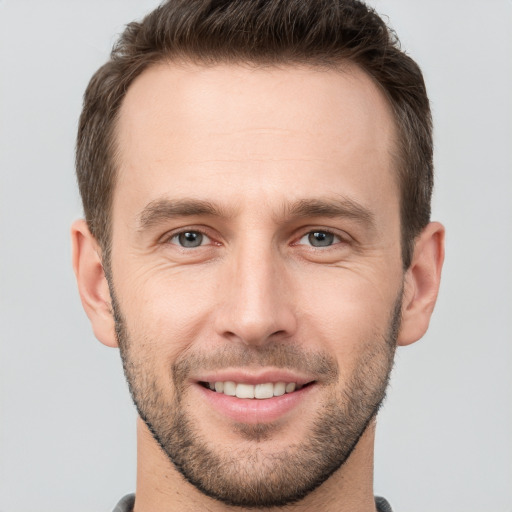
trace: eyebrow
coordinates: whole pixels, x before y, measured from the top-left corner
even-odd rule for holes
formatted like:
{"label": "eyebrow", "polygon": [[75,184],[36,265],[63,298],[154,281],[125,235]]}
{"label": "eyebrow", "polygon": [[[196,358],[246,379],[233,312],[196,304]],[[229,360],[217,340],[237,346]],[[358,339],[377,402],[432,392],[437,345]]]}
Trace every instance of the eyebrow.
{"label": "eyebrow", "polygon": [[375,215],[370,209],[351,199],[346,197],[342,197],[339,199],[309,199],[299,200],[284,208],[286,216],[293,218],[316,217],[341,218],[346,218],[351,219],[369,228],[375,228]]}
{"label": "eyebrow", "polygon": [[[345,218],[351,219],[371,229],[375,226],[375,216],[371,210],[350,198],[342,197],[338,199],[301,199],[285,205],[283,209],[284,218],[291,220],[312,217]],[[150,202],[142,211],[139,216],[139,230],[142,231],[160,223],[174,218],[198,216],[223,217],[228,218],[233,216],[233,212],[229,212],[224,208],[209,201],[198,199],[180,199],[174,200],[166,198],[162,198]]]}
{"label": "eyebrow", "polygon": [[143,230],[151,227],[161,222],[174,218],[180,217],[203,216],[225,217],[229,216],[225,210],[206,200],[188,199],[171,200],[163,198],[150,202],[142,211],[139,216],[139,230]]}

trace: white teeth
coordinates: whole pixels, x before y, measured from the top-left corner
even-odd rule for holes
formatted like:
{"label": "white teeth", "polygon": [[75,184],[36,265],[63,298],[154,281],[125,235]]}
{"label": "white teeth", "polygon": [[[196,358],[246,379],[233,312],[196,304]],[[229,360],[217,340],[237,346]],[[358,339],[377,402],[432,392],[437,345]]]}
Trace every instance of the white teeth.
{"label": "white teeth", "polygon": [[283,382],[279,382],[275,384],[274,385],[273,395],[275,396],[281,396],[285,394],[286,388],[286,384]]}
{"label": "white teeth", "polygon": [[254,386],[249,384],[244,384],[240,383],[236,385],[236,396],[239,398],[246,398],[250,399],[254,398]]}
{"label": "white teeth", "polygon": [[225,383],[224,381],[224,388],[223,393],[230,396],[235,396],[236,394],[236,385],[234,382],[230,381],[226,381]]}
{"label": "white teeth", "polygon": [[285,389],[286,393],[290,393],[294,391],[295,391],[296,385],[297,384],[293,383],[294,382],[286,384],[286,385]]}
{"label": "white teeth", "polygon": [[255,385],[242,383],[236,383],[232,381],[218,381],[214,382],[209,382],[208,385],[209,389],[230,396],[236,396],[237,398],[250,399],[266,399],[280,396],[300,389],[304,386],[297,386],[295,382],[287,383],[283,382],[271,383],[263,383]]}
{"label": "white teeth", "polygon": [[258,384],[254,386],[254,394],[255,398],[259,399],[263,399],[270,398],[274,396],[274,387],[272,383],[266,383],[264,384]]}

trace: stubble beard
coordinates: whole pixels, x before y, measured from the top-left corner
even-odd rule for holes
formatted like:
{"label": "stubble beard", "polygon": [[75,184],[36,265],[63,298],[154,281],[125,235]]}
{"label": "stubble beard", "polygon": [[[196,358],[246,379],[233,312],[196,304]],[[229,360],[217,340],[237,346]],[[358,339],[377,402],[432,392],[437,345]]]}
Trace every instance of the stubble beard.
{"label": "stubble beard", "polygon": [[[270,344],[253,352],[244,347],[242,351],[223,350],[214,355],[190,356],[173,364],[171,370],[174,392],[162,385],[152,372],[152,357],[137,357],[133,350],[136,345],[130,335],[111,286],[112,303],[123,366],[131,394],[139,415],[168,458],[185,479],[206,495],[227,505],[249,508],[281,507],[301,500],[324,482],[345,463],[382,404],[391,373],[399,328],[402,293],[396,299],[385,336],[366,343],[366,351],[362,351],[353,374],[342,389],[336,386],[339,374],[336,360],[329,355],[302,352],[290,344]],[[212,439],[214,435],[198,431],[187,408],[185,382],[191,369],[206,364],[214,365],[223,360],[225,366],[274,366],[293,369],[308,368],[324,374],[332,389],[312,420],[308,435],[304,435],[301,442],[271,453],[264,448],[264,441],[272,437],[275,427],[271,424],[234,424],[234,432],[246,441],[241,448],[231,447],[222,452]]]}

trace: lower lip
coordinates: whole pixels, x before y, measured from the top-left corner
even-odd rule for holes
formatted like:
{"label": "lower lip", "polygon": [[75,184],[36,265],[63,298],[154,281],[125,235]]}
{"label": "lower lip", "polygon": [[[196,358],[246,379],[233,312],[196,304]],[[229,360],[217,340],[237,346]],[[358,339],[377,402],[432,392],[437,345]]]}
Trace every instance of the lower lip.
{"label": "lower lip", "polygon": [[299,390],[276,397],[265,399],[242,399],[213,391],[198,384],[196,386],[204,398],[218,413],[235,421],[240,423],[253,424],[270,423],[279,419],[299,406],[312,391],[316,384],[311,384]]}

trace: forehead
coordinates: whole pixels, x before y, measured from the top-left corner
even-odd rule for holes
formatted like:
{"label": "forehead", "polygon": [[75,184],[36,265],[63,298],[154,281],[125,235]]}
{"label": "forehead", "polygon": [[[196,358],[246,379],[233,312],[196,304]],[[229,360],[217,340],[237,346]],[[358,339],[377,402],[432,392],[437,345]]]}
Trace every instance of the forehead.
{"label": "forehead", "polygon": [[[386,192],[397,195],[392,154],[395,144],[395,126],[389,105],[380,90],[367,75],[356,66],[348,65],[334,71],[307,67],[255,67],[231,64],[207,65],[161,63],[147,70],[133,82],[123,102],[117,127],[118,176],[113,205],[122,196],[124,203],[141,203],[154,198],[158,186],[160,195],[190,195],[214,193],[219,201],[242,194],[268,194],[278,188],[300,197],[306,190],[323,189],[327,193],[339,185],[339,193],[350,196],[353,188],[366,189],[361,201],[370,203]],[[234,186],[218,188],[223,179]]]}

